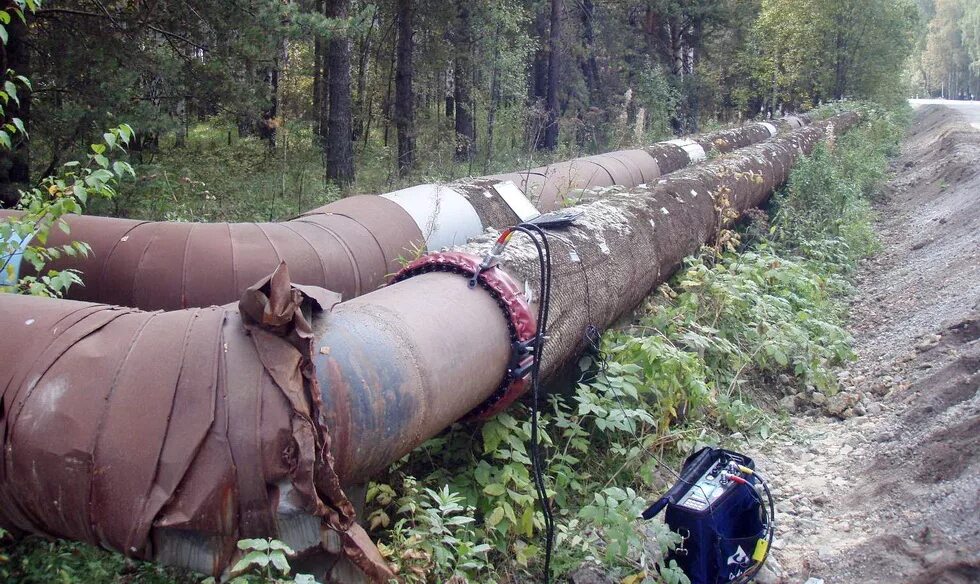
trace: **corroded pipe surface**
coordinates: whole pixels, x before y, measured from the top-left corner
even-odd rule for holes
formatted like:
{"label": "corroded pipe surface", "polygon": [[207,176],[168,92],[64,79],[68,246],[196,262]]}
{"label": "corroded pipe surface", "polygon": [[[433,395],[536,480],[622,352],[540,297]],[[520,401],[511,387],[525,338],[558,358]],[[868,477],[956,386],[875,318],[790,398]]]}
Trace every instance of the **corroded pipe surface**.
{"label": "corroded pipe surface", "polygon": [[340,533],[347,559],[373,578],[385,578],[386,566],[354,519],[354,512],[343,486],[359,484],[468,412],[493,393],[505,373],[510,347],[506,319],[496,301],[481,289],[469,289],[463,277],[438,272],[414,278],[411,286],[387,288],[337,306],[338,295],[321,290],[289,285],[282,267],[270,280],[250,289],[239,305],[157,313],[72,301],[3,295],[0,350],[6,364],[0,377],[0,525],[15,530],[84,541],[136,556],[218,575],[234,561],[238,539],[275,536],[300,551],[318,550],[322,532]]}
{"label": "corroded pipe surface", "polygon": [[325,404],[326,423],[335,439],[333,450],[336,469],[346,482],[357,483],[367,479],[472,410],[496,390],[505,372],[511,350],[505,318],[496,302],[482,290],[468,288],[466,279],[456,274],[433,273],[411,279],[403,285],[394,285],[341,304],[318,324],[320,350],[315,361]]}

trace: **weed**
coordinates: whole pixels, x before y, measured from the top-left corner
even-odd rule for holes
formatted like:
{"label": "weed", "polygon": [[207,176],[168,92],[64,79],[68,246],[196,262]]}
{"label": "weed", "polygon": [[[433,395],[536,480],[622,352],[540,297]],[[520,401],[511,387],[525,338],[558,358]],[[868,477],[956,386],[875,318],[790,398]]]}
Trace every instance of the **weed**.
{"label": "weed", "polygon": [[[819,147],[794,169],[789,185],[777,197],[774,218],[757,211],[747,231],[720,230],[714,245],[686,262],[684,268],[637,312],[630,327],[605,334],[599,356],[582,358],[583,381],[569,392],[552,395],[540,421],[549,495],[556,511],[557,542],[553,576],[566,573],[586,561],[602,564],[613,577],[635,583],[647,578],[670,583],[686,582],[685,576],[663,558],[678,539],[661,523],[636,521],[647,495],[663,491],[668,482],[659,465],[672,464],[705,443],[723,443],[731,434],[767,437],[779,427],[778,418],[753,404],[753,396],[767,395],[777,383],[786,391],[837,391],[835,368],[854,357],[849,336],[842,327],[848,274],[859,259],[876,250],[869,199],[882,181],[887,157],[894,154],[901,125],[899,117],[864,105],[865,124],[837,141]],[[474,520],[452,534],[456,540],[490,545],[489,560],[471,564],[464,576],[479,581],[540,576],[538,537],[544,524],[536,505],[526,448],[530,433],[528,413],[519,405],[476,428],[460,424],[422,446],[393,468],[387,484],[374,483],[374,528],[390,558],[410,558],[420,541],[438,541],[443,534],[437,523],[415,521],[407,538],[403,524],[392,525],[388,516],[393,500],[420,505],[436,491],[472,510]],[[718,215],[724,221],[732,219],[725,193],[718,193]],[[431,574],[440,569],[437,554],[427,553],[420,564]],[[447,557],[442,574],[458,574],[459,557]]]}

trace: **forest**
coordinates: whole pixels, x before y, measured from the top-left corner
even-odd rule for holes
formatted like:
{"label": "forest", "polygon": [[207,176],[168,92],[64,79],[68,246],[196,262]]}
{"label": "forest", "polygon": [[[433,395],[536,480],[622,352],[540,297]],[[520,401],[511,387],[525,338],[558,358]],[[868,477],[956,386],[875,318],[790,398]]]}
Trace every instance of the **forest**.
{"label": "forest", "polygon": [[967,0],[642,0],[538,0],[468,1],[390,0],[113,2],[108,0],[57,0],[33,6],[25,21],[10,24],[4,67],[30,80],[32,89],[21,88],[7,115],[22,120],[26,133],[12,134],[13,147],[0,163],[3,204],[13,206],[19,189],[52,174],[108,129],[124,122],[136,130],[127,157],[139,170],[112,202],[94,202],[96,213],[159,219],[246,219],[283,217],[350,192],[383,192],[419,182],[511,170],[584,153],[592,153],[810,108],[831,100],[872,98],[892,102],[912,93],[956,97],[980,92],[980,6]]}
{"label": "forest", "polygon": [[[0,332],[0,582],[308,584],[312,582],[671,584],[974,581],[980,574],[969,490],[980,474],[976,391],[980,140],[980,1],[954,0],[4,0],[0,5]],[[740,494],[739,534],[685,531],[668,516],[694,478]],[[719,577],[699,576],[687,546],[711,551]],[[720,461],[702,475],[703,452]],[[662,502],[664,521],[646,513]]]}

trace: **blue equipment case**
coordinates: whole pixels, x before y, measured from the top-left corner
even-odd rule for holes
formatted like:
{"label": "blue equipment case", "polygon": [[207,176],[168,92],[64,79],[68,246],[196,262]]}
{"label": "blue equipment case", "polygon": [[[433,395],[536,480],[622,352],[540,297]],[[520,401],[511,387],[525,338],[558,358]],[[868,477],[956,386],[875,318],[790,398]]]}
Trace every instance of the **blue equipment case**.
{"label": "blue equipment case", "polygon": [[744,483],[724,479],[722,473],[731,462],[754,470],[754,462],[748,457],[728,450],[705,448],[693,454],[685,461],[679,480],[666,494],[643,513],[644,519],[650,519],[666,507],[665,521],[671,530],[681,535],[682,541],[667,557],[668,561],[675,560],[693,584],[724,584],[737,579],[755,563],[753,556],[760,539],[767,536],[767,525],[763,520],[761,499],[754,487],[756,480],[754,473],[742,478]]}

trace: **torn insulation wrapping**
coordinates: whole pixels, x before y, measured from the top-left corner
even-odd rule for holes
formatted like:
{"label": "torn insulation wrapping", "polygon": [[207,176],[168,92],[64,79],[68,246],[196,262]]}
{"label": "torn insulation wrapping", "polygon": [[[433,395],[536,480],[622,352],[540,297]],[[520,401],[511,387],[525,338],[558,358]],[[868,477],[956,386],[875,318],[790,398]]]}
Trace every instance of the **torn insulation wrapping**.
{"label": "torn insulation wrapping", "polygon": [[3,459],[0,476],[0,525],[13,530],[83,541],[138,557],[218,575],[236,560],[236,541],[250,537],[277,538],[304,554],[333,558],[330,570],[353,567],[369,581],[384,581],[392,574],[360,525],[347,493],[495,395],[507,375],[513,329],[520,339],[533,335],[534,321],[519,284],[495,268],[483,274],[487,287],[469,288],[467,279],[455,273],[419,271],[408,281],[337,305],[339,294],[291,283],[284,264],[274,274],[248,289],[237,305],[156,313],[72,301],[5,295],[0,349],[10,363],[0,380],[0,417]]}
{"label": "torn insulation wrapping", "polygon": [[[3,455],[0,471],[0,524],[13,530],[83,541],[136,556],[218,575],[232,562],[238,540],[250,537],[278,537],[302,550],[319,543],[321,528],[338,532],[360,570],[379,579],[388,576],[387,567],[356,522],[354,510],[332,465],[330,436],[323,423],[322,401],[312,362],[314,315],[331,309],[340,296],[324,290],[291,285],[285,266],[246,291],[239,305],[156,313],[71,301],[5,295],[0,324],[0,351],[7,364],[0,378],[0,437]],[[307,524],[306,541],[287,541],[302,530],[290,529],[296,521]]]}

